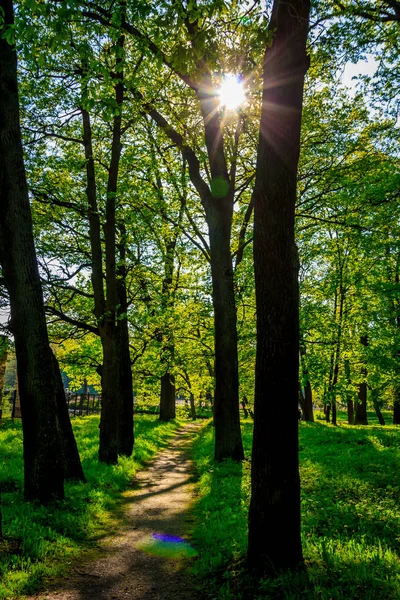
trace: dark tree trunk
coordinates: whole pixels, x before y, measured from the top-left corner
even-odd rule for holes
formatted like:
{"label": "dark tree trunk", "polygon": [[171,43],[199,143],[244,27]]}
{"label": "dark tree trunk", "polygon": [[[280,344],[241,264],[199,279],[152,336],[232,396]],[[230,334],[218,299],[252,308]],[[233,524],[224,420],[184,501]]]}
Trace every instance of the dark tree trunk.
{"label": "dark tree trunk", "polygon": [[9,343],[7,335],[0,335],[0,419],[2,418],[3,400],[3,394],[4,382],[6,367],[7,360],[8,348]]}
{"label": "dark tree trunk", "polygon": [[348,424],[353,425],[354,423],[354,403],[352,399],[348,397],[347,402],[347,412]]}
{"label": "dark tree trunk", "polygon": [[[364,360],[364,364],[361,370],[361,374],[364,380],[359,384],[357,404],[356,403],[355,420],[355,425],[368,425],[367,412],[367,384],[366,380],[367,374],[367,369],[365,359]],[[364,348],[368,346],[368,336],[360,336],[360,342]]]}
{"label": "dark tree trunk", "polygon": [[89,113],[82,107],[83,131],[87,178],[88,214],[92,260],[92,280],[95,302],[95,313],[98,323],[103,352],[102,385],[102,406],[100,426],[99,460],[111,464],[116,464],[119,454],[131,456],[133,447],[133,393],[127,317],[125,251],[125,234],[122,226],[119,250],[119,265],[117,274],[116,255],[116,202],[121,145],[123,90],[123,56],[124,38],[122,34],[116,43],[115,50],[117,67],[114,81],[115,102],[119,109],[113,120],[111,155],[108,173],[106,209],[106,220],[104,225],[105,257],[105,274],[106,292],[104,291],[103,260],[101,237],[101,226],[98,209],[91,126]]}
{"label": "dark tree trunk", "polygon": [[232,258],[230,248],[230,240],[235,182],[228,172],[225,155],[218,97],[213,88],[213,78],[204,56],[204,48],[200,47],[195,24],[186,23],[191,41],[198,57],[196,66],[199,76],[195,89],[200,105],[203,122],[211,179],[211,188],[202,177],[200,171],[200,163],[195,153],[185,142],[182,136],[149,104],[144,104],[147,112],[157,124],[180,150],[187,163],[191,180],[199,194],[205,210],[209,236],[209,250],[213,291],[215,360],[215,386],[214,409],[215,441],[215,460],[227,458],[241,461],[244,457],[240,426],[236,315]]}
{"label": "dark tree trunk", "polygon": [[119,426],[120,422],[121,406],[119,393],[120,387],[120,365],[118,353],[119,349],[117,343],[114,324],[107,322],[102,332],[103,363],[102,376],[102,406],[100,422],[99,460],[108,464],[116,464],[118,459],[120,445]]}
{"label": "dark tree trunk", "polygon": [[312,391],[311,384],[309,380],[307,380],[305,385],[304,398],[303,416],[304,420],[310,422],[314,422]]}
{"label": "dark tree trunk", "polygon": [[383,416],[380,408],[377,402],[374,402],[374,408],[378,419],[381,426],[385,426],[385,420]]}
{"label": "dark tree trunk", "polygon": [[64,473],[65,479],[71,480],[86,481],[82,467],[77,446],[69,416],[61,374],[57,360],[52,352],[52,360],[54,372],[57,407],[57,418],[59,427],[62,433],[63,451],[65,462]]}
{"label": "dark tree trunk", "polygon": [[[354,423],[354,403],[352,397],[352,393],[349,388],[346,393],[347,399],[347,412],[348,424],[353,425]],[[345,359],[344,366],[345,374],[348,386],[350,386],[351,382],[350,364],[349,360]]]}
{"label": "dark tree trunk", "polygon": [[[57,422],[57,396],[51,351],[48,340],[43,298],[34,245],[32,224],[23,156],[19,118],[19,109],[17,79],[17,60],[15,46],[10,46],[4,38],[0,38],[0,154],[2,158],[0,169],[0,229],[1,245],[0,256],[5,280],[10,297],[12,326],[15,342],[22,413],[25,490],[25,499],[30,500],[38,499],[43,504],[54,498],[62,499],[64,495],[64,462],[61,437]],[[3,12],[6,25],[14,24],[12,0],[0,0],[0,7]]]}
{"label": "dark tree trunk", "polygon": [[191,418],[194,420],[196,420],[196,409],[195,404],[194,397],[193,393],[190,393],[190,404]]}
{"label": "dark tree trunk", "polygon": [[134,441],[134,419],[133,388],[132,373],[129,340],[128,315],[128,304],[126,286],[127,271],[126,264],[126,231],[125,224],[121,222],[120,227],[118,280],[118,315],[117,338],[120,369],[120,377],[119,381],[120,387],[120,406],[119,453],[125,456],[131,456],[133,451]]}
{"label": "dark tree trunk", "polygon": [[330,423],[331,407],[331,403],[329,403],[325,405],[325,419],[327,423]]}
{"label": "dark tree trunk", "polygon": [[332,401],[332,424],[336,426],[337,424],[337,411],[336,398],[333,398]]}
{"label": "dark tree trunk", "polygon": [[257,319],[257,347],[255,385],[254,430],[252,460],[252,483],[249,518],[248,558],[250,567],[260,572],[276,573],[278,569],[293,568],[303,562],[300,532],[300,487],[298,457],[298,374],[299,368],[298,262],[294,232],[297,170],[300,146],[300,133],[304,78],[309,63],[306,51],[309,11],[309,0],[295,0],[289,3],[279,0],[274,0],[269,28],[273,39],[272,45],[266,49],[263,68],[263,97],[254,198],[254,255]]}
{"label": "dark tree trunk", "polygon": [[355,425],[368,425],[367,414],[367,385],[366,381],[359,384],[358,395],[358,400],[356,405],[355,418]]}
{"label": "dark tree trunk", "polygon": [[393,409],[393,424],[398,425],[400,425],[400,398],[396,398],[394,402]]}
{"label": "dark tree trunk", "polygon": [[304,396],[302,392],[303,401],[302,406],[303,420],[310,422],[314,422],[312,391],[311,383],[309,378],[309,374],[306,356],[306,348],[302,337],[301,335],[300,344],[300,358],[303,377],[303,380],[305,380],[304,391]]}
{"label": "dark tree trunk", "polygon": [[174,377],[168,370],[161,378],[160,412],[160,420],[164,421],[168,421],[174,419],[176,415],[175,400],[175,384]]}
{"label": "dark tree trunk", "polygon": [[[160,401],[160,421],[168,421],[174,419],[176,415],[175,384],[175,380],[174,375],[170,372],[174,359],[175,349],[173,332],[167,325],[160,333],[160,339],[162,344],[161,353],[161,365],[164,365],[165,371],[161,378]],[[173,238],[166,241],[164,269],[164,277],[162,285],[162,298],[161,305],[165,315],[169,315],[173,308],[175,300],[173,286],[175,249],[177,240],[176,236],[171,237]],[[161,189],[161,182],[158,181],[159,189]]]}
{"label": "dark tree trunk", "polygon": [[231,223],[233,206],[232,201],[227,198],[222,198],[217,201],[213,200],[206,211],[209,228],[212,282],[213,286],[213,298],[215,337],[215,384],[214,407],[215,443],[215,459],[219,461],[229,457],[240,462],[244,457],[240,426],[237,338],[237,323],[232,262],[230,247]]}

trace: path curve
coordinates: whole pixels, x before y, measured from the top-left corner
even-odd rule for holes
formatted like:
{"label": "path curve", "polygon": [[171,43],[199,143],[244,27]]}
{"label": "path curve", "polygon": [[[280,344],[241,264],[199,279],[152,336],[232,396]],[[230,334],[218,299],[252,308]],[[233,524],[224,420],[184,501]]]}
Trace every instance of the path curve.
{"label": "path curve", "polygon": [[[190,562],[188,556],[165,557],[157,555],[157,541],[153,535],[188,536],[192,528],[193,517],[189,509],[193,499],[193,476],[192,465],[187,452],[190,442],[201,427],[200,422],[193,422],[182,428],[172,440],[169,447],[160,453],[147,469],[136,474],[133,489],[123,493],[127,505],[126,518],[123,529],[100,546],[103,556],[77,567],[60,582],[55,589],[40,594],[27,600],[199,600],[186,568]],[[160,540],[161,552],[163,544]]]}

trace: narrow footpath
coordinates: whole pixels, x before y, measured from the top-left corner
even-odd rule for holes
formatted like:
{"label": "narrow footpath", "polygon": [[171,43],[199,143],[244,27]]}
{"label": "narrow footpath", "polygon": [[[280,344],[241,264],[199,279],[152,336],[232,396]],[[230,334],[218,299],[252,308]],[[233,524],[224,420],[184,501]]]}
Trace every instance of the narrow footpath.
{"label": "narrow footpath", "polygon": [[189,509],[193,499],[192,465],[187,452],[191,441],[201,426],[199,422],[187,424],[172,440],[169,447],[161,452],[146,470],[137,473],[132,489],[124,493],[126,504],[126,516],[122,530],[101,545],[101,557],[76,567],[52,589],[35,596],[35,600],[200,600],[187,569],[196,551],[187,540],[193,525],[193,517]]}

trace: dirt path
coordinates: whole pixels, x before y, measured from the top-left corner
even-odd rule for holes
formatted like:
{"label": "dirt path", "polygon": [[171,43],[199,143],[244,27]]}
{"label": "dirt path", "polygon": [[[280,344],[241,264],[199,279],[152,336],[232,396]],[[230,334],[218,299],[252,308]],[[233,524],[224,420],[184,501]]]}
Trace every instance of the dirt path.
{"label": "dirt path", "polygon": [[123,494],[127,504],[127,517],[123,530],[102,544],[102,556],[75,569],[54,589],[36,596],[35,600],[198,600],[192,581],[184,569],[190,562],[193,548],[175,536],[187,536],[191,529],[192,517],[189,510],[192,499],[191,464],[187,454],[187,449],[192,437],[200,428],[200,423],[190,423],[182,429],[172,441],[168,449],[161,452],[148,469],[137,474],[133,489]]}

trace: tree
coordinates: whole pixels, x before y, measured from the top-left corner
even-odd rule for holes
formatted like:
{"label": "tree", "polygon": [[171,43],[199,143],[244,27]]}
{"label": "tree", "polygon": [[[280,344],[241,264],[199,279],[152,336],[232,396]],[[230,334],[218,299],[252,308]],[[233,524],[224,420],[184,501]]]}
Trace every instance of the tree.
{"label": "tree", "polygon": [[251,567],[263,572],[295,567],[302,562],[302,550],[300,534],[300,484],[298,466],[298,371],[299,349],[298,300],[298,262],[294,233],[297,171],[300,146],[300,133],[304,78],[309,62],[306,51],[310,5],[308,0],[296,0],[288,4],[282,0],[274,0],[268,30],[273,42],[266,48],[263,65],[263,96],[254,193],[254,257],[257,321],[257,342],[251,500],[249,512],[248,560]]}
{"label": "tree", "polygon": [[14,38],[14,18],[12,0],[1,0],[0,7],[3,14],[2,33],[0,41],[0,153],[4,157],[0,169],[1,210],[0,215],[0,260],[11,306],[11,328],[15,338],[24,440],[25,497],[29,500],[37,499],[44,504],[53,498],[62,498],[64,494],[64,476],[72,476],[84,479],[65,401],[60,371],[52,353],[48,340],[42,292],[34,246],[32,224],[20,131],[17,74],[17,60]]}
{"label": "tree", "polygon": [[[236,181],[237,149],[233,152],[230,166],[224,145],[224,133],[216,85],[213,75],[217,53],[207,51],[205,41],[211,34],[207,30],[208,19],[197,18],[202,10],[194,1],[185,8],[174,4],[168,7],[169,18],[177,23],[180,49],[180,55],[190,52],[190,60],[179,68],[179,51],[173,50],[174,57],[169,57],[162,47],[162,30],[166,20],[165,13],[161,19],[157,9],[146,14],[146,23],[154,28],[153,34],[161,40],[159,47],[148,34],[125,19],[121,20],[120,26],[133,37],[144,51],[147,58],[154,55],[194,93],[198,103],[203,129],[205,148],[202,152],[201,160],[184,135],[179,132],[145,96],[135,84],[129,89],[142,108],[179,150],[187,163],[190,178],[200,197],[208,227],[215,333],[215,397],[214,401],[215,439],[215,457],[218,461],[229,457],[240,461],[244,457],[240,430],[237,340],[237,322],[231,249],[231,231]],[[114,28],[112,7],[90,10],[84,5],[83,16]],[[212,3],[204,13],[207,18],[217,17],[220,3]],[[206,172],[209,176],[209,183],[203,173],[202,164],[205,159],[207,163]],[[241,133],[241,123],[239,118],[236,129],[238,141]],[[190,129],[190,120],[183,128]],[[192,73],[186,72],[189,66]]]}

